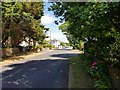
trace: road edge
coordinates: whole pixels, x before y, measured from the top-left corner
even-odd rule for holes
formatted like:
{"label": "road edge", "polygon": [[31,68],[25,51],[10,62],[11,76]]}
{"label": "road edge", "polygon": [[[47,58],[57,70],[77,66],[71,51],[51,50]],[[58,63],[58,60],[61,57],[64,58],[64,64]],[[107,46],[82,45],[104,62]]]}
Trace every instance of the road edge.
{"label": "road edge", "polygon": [[16,63],[18,61],[25,61],[23,60],[28,59],[32,57],[40,55],[53,51],[54,50],[50,50],[46,51],[42,51],[37,53],[35,52],[32,53],[27,55],[21,55],[17,57],[24,57],[18,60],[17,59],[13,60],[9,59],[4,60],[1,62],[0,63],[0,67],[2,67],[10,65]]}
{"label": "road edge", "polygon": [[69,70],[68,83],[68,89],[70,90],[70,89],[72,86],[72,77],[71,79],[72,75],[71,68],[71,64],[69,64]]}

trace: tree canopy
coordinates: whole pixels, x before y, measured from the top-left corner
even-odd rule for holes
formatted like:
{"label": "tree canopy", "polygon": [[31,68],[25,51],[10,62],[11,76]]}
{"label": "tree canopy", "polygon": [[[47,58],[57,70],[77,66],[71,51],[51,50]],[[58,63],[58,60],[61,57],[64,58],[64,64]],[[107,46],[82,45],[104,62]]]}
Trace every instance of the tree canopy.
{"label": "tree canopy", "polygon": [[64,22],[59,28],[67,35],[68,39],[72,45],[79,48],[80,44],[80,42],[84,42],[84,50],[91,55],[96,57],[100,59],[98,60],[102,60],[113,65],[119,66],[120,64],[120,8],[120,2],[90,2],[79,2],[81,3],[75,2],[57,2],[50,6],[48,10],[53,11],[55,16],[60,18],[57,22],[56,20],[56,24],[60,23],[64,21]]}
{"label": "tree canopy", "polygon": [[[48,28],[45,28],[44,25],[41,24],[41,20],[40,20],[44,13],[43,10],[43,6],[44,8],[43,2],[2,2],[2,34],[3,32],[2,39],[2,46],[5,47],[11,47],[18,46],[27,36],[29,39],[29,41],[32,39],[36,41],[38,41],[38,43],[42,43],[43,41],[46,37],[45,33],[43,32],[48,31]],[[8,41],[10,39],[11,41],[8,45]]]}

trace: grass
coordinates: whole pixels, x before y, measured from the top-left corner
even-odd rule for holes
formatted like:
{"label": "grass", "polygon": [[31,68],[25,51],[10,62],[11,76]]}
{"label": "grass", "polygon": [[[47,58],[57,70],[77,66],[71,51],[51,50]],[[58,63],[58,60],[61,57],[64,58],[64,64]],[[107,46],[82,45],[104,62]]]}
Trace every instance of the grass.
{"label": "grass", "polygon": [[70,77],[71,75],[70,79],[71,83],[71,88],[93,88],[94,86],[92,78],[86,73],[84,69],[86,69],[84,67],[84,63],[83,65],[84,61],[80,59],[80,56],[77,57],[75,57],[71,58],[71,62],[70,60],[71,66],[70,64],[71,68],[71,73]]}

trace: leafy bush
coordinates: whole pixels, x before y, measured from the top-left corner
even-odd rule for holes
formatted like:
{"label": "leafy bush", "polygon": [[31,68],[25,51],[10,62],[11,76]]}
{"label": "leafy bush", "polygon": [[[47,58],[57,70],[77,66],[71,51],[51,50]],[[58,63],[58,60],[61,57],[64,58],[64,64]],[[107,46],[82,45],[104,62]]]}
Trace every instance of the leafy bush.
{"label": "leafy bush", "polygon": [[86,66],[84,68],[87,73],[89,68],[90,68],[91,64],[93,61],[93,57],[90,55],[82,55],[80,56],[81,60],[85,61],[82,63]]}
{"label": "leafy bush", "polygon": [[98,88],[111,88],[111,84],[109,80],[109,78],[108,80],[106,76],[105,78],[99,79],[94,82],[95,86],[93,87]]}
{"label": "leafy bush", "polygon": [[95,85],[94,87],[97,88],[111,88],[111,84],[110,79],[108,75],[110,75],[107,73],[109,73],[106,66],[102,63],[97,63],[99,64],[95,64],[97,65],[93,67],[93,66],[90,67],[88,71],[93,78],[94,76],[94,78],[95,83],[94,81]]}
{"label": "leafy bush", "polygon": [[34,47],[36,48],[34,49],[38,49],[42,50],[43,46],[42,45],[38,45]]}
{"label": "leafy bush", "polygon": [[97,88],[111,88],[111,81],[109,77],[109,74],[108,69],[106,65],[104,63],[100,62],[99,63],[95,61],[93,61],[93,57],[90,55],[81,55],[81,59],[82,59],[85,61],[83,62],[85,70],[88,74],[90,74],[94,80],[94,87]]}
{"label": "leafy bush", "polygon": [[88,53],[92,54],[93,56],[95,53],[95,48],[91,47],[89,48],[88,49]]}

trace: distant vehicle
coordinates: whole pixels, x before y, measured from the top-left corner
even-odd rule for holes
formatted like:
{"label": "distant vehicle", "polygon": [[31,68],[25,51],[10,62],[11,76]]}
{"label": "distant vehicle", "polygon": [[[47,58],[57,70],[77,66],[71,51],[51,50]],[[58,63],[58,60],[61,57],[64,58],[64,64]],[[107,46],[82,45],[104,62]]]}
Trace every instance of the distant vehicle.
{"label": "distant vehicle", "polygon": [[62,49],[63,48],[60,44],[58,47],[58,49]]}
{"label": "distant vehicle", "polygon": [[70,46],[64,46],[63,49],[73,50],[71,49],[74,49]]}

